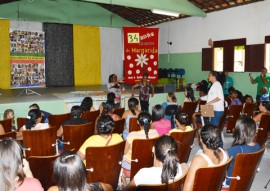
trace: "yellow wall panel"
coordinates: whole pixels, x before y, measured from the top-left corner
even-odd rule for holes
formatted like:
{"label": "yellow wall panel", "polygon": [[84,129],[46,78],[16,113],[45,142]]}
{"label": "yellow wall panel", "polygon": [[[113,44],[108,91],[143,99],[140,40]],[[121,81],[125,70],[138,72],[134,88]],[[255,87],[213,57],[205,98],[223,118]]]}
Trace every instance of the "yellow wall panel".
{"label": "yellow wall panel", "polygon": [[0,88],[5,89],[10,89],[10,44],[9,35],[10,21],[8,20],[0,20]]}
{"label": "yellow wall panel", "polygon": [[100,38],[100,34],[99,27],[85,26],[77,25],[73,25],[73,33],[74,55],[74,70],[75,86],[99,85],[101,84],[101,61]]}

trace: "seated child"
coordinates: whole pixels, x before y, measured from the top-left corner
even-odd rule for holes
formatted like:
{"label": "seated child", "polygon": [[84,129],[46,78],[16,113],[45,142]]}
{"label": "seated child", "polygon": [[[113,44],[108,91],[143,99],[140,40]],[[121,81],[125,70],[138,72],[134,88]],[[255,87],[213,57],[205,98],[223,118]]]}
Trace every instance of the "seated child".
{"label": "seated child", "polygon": [[240,99],[238,97],[238,91],[236,90],[232,90],[231,92],[230,90],[230,95],[229,95],[231,99],[231,102],[230,106],[235,105],[241,105],[242,103]]}
{"label": "seated child", "polygon": [[261,88],[260,91],[261,94],[260,101],[269,101],[269,95],[267,87],[265,87],[265,86]]}

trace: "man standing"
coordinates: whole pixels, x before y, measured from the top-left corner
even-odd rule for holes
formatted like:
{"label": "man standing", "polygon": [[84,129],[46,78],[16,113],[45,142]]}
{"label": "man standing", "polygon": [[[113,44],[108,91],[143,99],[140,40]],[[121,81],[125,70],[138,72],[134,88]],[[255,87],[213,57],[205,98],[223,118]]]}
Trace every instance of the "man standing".
{"label": "man standing", "polygon": [[257,102],[260,101],[261,93],[260,91],[265,85],[268,89],[269,91],[270,83],[270,76],[267,76],[267,70],[264,66],[261,70],[261,72],[260,76],[256,77],[254,81],[254,78],[253,80],[252,73],[249,74],[250,80],[251,83],[254,84],[258,83],[257,90],[256,100]]}
{"label": "man standing", "polygon": [[228,72],[225,72],[226,81],[225,82],[223,86],[223,91],[225,100],[227,98],[229,94],[228,90],[231,86],[232,88],[234,83],[232,77],[228,76]]}

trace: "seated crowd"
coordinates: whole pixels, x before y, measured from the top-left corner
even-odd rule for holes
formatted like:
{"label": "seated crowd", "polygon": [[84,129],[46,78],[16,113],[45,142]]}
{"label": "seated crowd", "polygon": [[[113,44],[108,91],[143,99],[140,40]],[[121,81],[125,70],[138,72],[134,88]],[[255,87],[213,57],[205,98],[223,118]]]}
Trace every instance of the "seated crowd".
{"label": "seated crowd", "polygon": [[[136,187],[143,184],[165,184],[166,189],[168,184],[178,179],[187,172],[183,190],[186,191],[192,190],[196,172],[200,168],[216,166],[224,164],[232,157],[232,159],[227,174],[230,178],[234,167],[235,158],[238,153],[250,153],[258,151],[261,147],[254,140],[257,130],[256,128],[260,122],[263,115],[269,115],[270,111],[270,103],[267,101],[263,101],[258,104],[260,113],[255,116],[248,116],[244,115],[237,119],[233,134],[234,140],[231,147],[226,150],[222,149],[222,135],[220,129],[204,120],[200,115],[200,105],[207,101],[208,83],[204,80],[197,85],[201,98],[196,102],[193,90],[190,86],[186,88],[184,102],[178,106],[175,94],[171,92],[168,94],[166,102],[153,106],[152,115],[147,112],[139,110],[139,101],[135,98],[128,99],[128,109],[120,116],[114,114],[114,110],[121,107],[119,103],[115,104],[115,95],[111,92],[107,94],[108,101],[101,104],[99,108],[100,114],[93,123],[95,123],[95,134],[86,139],[76,153],[72,151],[64,151],[63,144],[60,148],[61,153],[55,161],[53,168],[53,177],[55,185],[48,189],[51,191],[70,190],[87,191],[98,190],[113,191],[112,185],[100,182],[96,183],[87,183],[86,178],[86,169],[85,165],[86,151],[87,147],[104,147],[117,144],[126,141],[125,145],[121,171],[119,179],[119,185],[121,184],[125,190],[136,190]],[[4,119],[12,119],[12,130],[17,132],[16,137],[17,141],[8,137],[0,140],[0,182],[5,191],[9,191],[13,190],[20,191],[43,190],[39,180],[35,179],[32,174],[27,161],[22,158],[22,153],[23,131],[34,130],[39,130],[51,128],[49,117],[50,113],[41,110],[37,104],[32,104],[29,109],[25,124],[21,127],[15,128],[14,111],[11,109],[5,110]],[[154,159],[152,167],[144,168],[140,169],[128,184],[126,178],[130,178],[132,149],[133,140],[138,139],[151,139],[158,138],[152,149]],[[201,149],[192,159],[190,164],[183,163],[179,163],[178,153],[179,142],[169,135],[173,132],[183,132],[192,131],[193,129],[198,130],[198,141]],[[63,122],[57,131],[57,137],[62,137],[65,125],[74,125],[85,124],[90,121],[82,118],[82,113],[96,111],[93,105],[93,101],[90,97],[86,97],[82,102],[80,106],[73,106],[70,111],[71,116],[69,120]],[[247,104],[253,104],[253,99],[249,94],[243,97],[241,92],[229,87],[227,100],[229,109],[234,105],[243,105],[242,114]],[[189,121],[189,117],[184,107],[185,102],[192,102],[197,103],[196,111],[193,111],[192,121]],[[123,118],[125,119],[124,129],[122,134],[113,133],[115,122]],[[137,118],[139,130],[130,132],[130,119]],[[230,179],[224,180],[224,187],[230,187]],[[6,133],[0,123],[0,135]],[[255,114],[255,108],[252,113]]]}

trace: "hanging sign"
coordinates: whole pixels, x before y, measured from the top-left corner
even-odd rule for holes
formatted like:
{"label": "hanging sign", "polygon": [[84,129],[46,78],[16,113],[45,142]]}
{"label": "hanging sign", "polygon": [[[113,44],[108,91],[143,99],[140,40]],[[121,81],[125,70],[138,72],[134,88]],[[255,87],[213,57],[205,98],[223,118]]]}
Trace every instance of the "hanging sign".
{"label": "hanging sign", "polygon": [[159,28],[131,27],[123,27],[124,47],[124,62],[125,84],[133,84],[139,82],[142,78],[144,73],[147,73],[149,79],[152,83],[158,81],[158,38]]}

